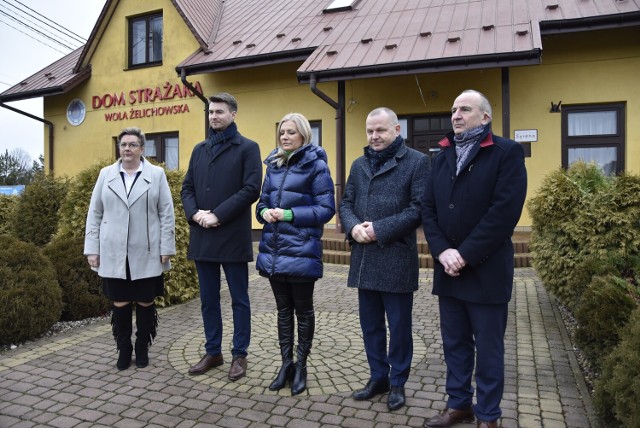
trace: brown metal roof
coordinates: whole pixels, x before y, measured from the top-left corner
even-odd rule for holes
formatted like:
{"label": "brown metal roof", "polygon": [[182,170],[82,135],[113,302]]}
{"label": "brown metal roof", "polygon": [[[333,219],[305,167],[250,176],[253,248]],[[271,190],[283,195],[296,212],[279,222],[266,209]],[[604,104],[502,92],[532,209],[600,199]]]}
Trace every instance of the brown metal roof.
{"label": "brown metal roof", "polygon": [[[640,0],[359,0],[354,10],[331,13],[322,13],[331,0],[171,0],[202,47],[175,67],[189,75],[282,62],[299,61],[298,78],[300,82],[340,80],[350,78],[487,67],[501,67],[541,62],[542,35],[640,24]],[[88,77],[91,57],[120,0],[108,0],[83,52],[76,51],[1,94],[0,101],[5,101],[54,94]]]}
{"label": "brown metal roof", "polygon": [[354,10],[325,14],[321,13],[329,1],[305,0],[227,1],[215,43],[191,55],[177,67],[190,75],[285,61],[304,61],[298,72],[300,82],[308,82],[313,74],[317,81],[409,73],[487,67],[513,66],[540,62],[543,31],[548,33],[640,24],[640,0],[361,0]]}
{"label": "brown metal roof", "polygon": [[91,68],[87,67],[79,73],[73,73],[72,71],[79,58],[83,48],[78,49],[40,71],[25,79],[19,83],[0,94],[0,102],[6,102],[44,96],[60,94],[66,92],[89,78],[91,74]]}

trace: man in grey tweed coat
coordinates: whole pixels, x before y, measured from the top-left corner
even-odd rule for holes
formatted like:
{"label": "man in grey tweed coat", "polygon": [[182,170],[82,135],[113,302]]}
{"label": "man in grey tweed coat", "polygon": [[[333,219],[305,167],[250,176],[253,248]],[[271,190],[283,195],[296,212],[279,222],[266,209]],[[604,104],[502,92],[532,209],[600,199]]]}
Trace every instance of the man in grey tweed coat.
{"label": "man in grey tweed coat", "polygon": [[[427,156],[406,146],[400,134],[400,125],[396,114],[390,109],[382,107],[369,112],[366,122],[367,145],[363,155],[353,162],[339,210],[341,221],[352,247],[348,286],[358,289],[360,320],[371,378],[364,388],[353,393],[354,400],[366,400],[390,390],[386,404],[390,410],[400,409],[405,403],[404,385],[409,377],[413,349],[412,336],[412,314],[413,294],[418,288],[418,274],[419,264],[417,250],[416,230],[421,224],[421,196],[429,176],[430,162]],[[387,322],[389,327],[389,345],[387,350]]]}

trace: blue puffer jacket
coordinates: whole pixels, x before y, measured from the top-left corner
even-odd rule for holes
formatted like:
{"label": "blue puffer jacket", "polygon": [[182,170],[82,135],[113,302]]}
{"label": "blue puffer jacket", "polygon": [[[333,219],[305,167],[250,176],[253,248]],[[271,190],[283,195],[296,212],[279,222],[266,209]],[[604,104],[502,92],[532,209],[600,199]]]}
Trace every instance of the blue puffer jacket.
{"label": "blue puffer jacket", "polygon": [[[270,154],[264,162],[268,166],[260,198],[256,208],[256,217],[264,226],[257,259],[256,268],[264,277],[276,276],[297,277],[303,279],[314,279],[321,278],[323,273],[321,236],[322,238],[324,226],[335,214],[334,184],[327,163],[326,153],[320,146],[306,145],[295,151],[288,163],[279,168],[270,162],[276,150]],[[265,222],[260,213],[264,208],[276,208],[291,209],[294,217],[291,222],[282,221],[270,224]]]}

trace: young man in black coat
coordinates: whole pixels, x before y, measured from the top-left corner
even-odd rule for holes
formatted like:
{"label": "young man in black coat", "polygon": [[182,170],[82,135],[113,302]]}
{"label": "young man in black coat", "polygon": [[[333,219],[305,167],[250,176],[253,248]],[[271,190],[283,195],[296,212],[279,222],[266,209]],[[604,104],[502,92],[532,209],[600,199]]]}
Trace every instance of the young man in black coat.
{"label": "young man in black coat", "polygon": [[[477,418],[478,427],[487,428],[497,427],[501,412],[500,405],[504,387],[504,337],[507,321],[508,303],[511,298],[514,270],[514,252],[511,237],[521,214],[526,195],[527,181],[523,148],[517,142],[494,135],[491,131],[491,105],[485,96],[475,90],[466,90],[457,97],[452,108],[453,132],[439,143],[443,150],[433,158],[431,179],[425,190],[423,204],[423,225],[426,238],[435,261],[433,294],[439,297],[441,330],[447,374],[446,389],[448,396],[447,407],[442,413],[427,420],[424,427],[447,427],[462,422],[470,422]],[[474,391],[471,383],[475,360],[477,403],[472,405]]]}
{"label": "young man in black coat", "polygon": [[209,98],[209,115],[210,133],[209,138],[194,147],[181,192],[184,210],[190,226],[190,240],[187,257],[195,262],[199,280],[202,311],[206,340],[205,347],[206,353],[198,363],[189,369],[189,374],[198,375],[223,364],[222,347],[222,320],[220,304],[220,268],[224,269],[225,275],[231,294],[234,326],[232,360],[228,378],[233,381],[245,376],[247,368],[247,350],[250,341],[251,325],[251,316],[248,292],[248,262],[254,260],[251,233],[252,212],[251,206],[259,197],[262,178],[262,162],[258,144],[240,134],[234,121],[237,110],[237,103],[234,97],[227,93],[219,93]]}

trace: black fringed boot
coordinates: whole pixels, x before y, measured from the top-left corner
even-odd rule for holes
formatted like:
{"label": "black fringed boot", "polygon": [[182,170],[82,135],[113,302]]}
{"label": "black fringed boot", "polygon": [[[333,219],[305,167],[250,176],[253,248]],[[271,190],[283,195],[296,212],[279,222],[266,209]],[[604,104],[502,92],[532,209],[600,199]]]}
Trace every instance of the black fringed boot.
{"label": "black fringed boot", "polygon": [[282,365],[275,379],[269,386],[269,390],[274,391],[282,389],[287,383],[292,381],[294,373],[293,353],[294,327],[293,309],[290,305],[278,310],[277,317],[278,338],[282,360]]}
{"label": "black fringed boot", "polygon": [[112,325],[112,330],[119,353],[118,360],[116,365],[119,370],[124,370],[130,367],[133,348],[131,341],[132,329],[132,304],[130,303],[121,307],[113,306],[111,323]]}
{"label": "black fringed boot", "polygon": [[307,358],[310,352],[314,335],[315,325],[315,317],[314,310],[310,309],[299,314],[297,314],[298,332],[297,360],[295,364],[295,372],[291,388],[292,395],[297,395],[301,393],[306,389],[307,373]]}
{"label": "black fringed boot", "polygon": [[145,306],[138,304],[136,306],[136,324],[137,328],[135,345],[136,361],[136,367],[143,368],[149,364],[148,351],[149,347],[156,336],[158,321],[158,317],[155,305],[153,302],[150,306]]}

